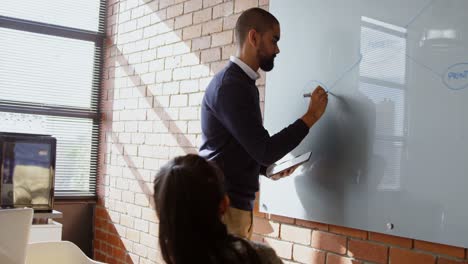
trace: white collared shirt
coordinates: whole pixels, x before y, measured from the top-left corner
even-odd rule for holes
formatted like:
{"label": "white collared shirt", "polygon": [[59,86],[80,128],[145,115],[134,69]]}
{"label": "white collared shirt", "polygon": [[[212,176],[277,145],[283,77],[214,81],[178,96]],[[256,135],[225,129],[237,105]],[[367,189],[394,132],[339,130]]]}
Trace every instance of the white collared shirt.
{"label": "white collared shirt", "polygon": [[240,67],[252,80],[256,80],[260,78],[260,75],[251,68],[248,65],[238,58],[234,56],[230,56],[230,61],[234,63]]}

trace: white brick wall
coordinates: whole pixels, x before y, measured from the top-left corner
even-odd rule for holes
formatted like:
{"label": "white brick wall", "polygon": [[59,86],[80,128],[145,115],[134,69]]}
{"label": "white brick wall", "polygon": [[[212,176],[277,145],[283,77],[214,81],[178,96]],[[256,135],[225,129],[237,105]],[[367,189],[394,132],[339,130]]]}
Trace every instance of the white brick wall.
{"label": "white brick wall", "polygon": [[200,25],[195,25],[183,29],[183,40],[194,39],[192,38],[200,37],[201,35],[202,30],[202,26]]}
{"label": "white brick wall", "polygon": [[[268,1],[262,0],[155,0],[151,1],[139,0],[114,0],[108,2],[108,39],[106,43],[105,67],[103,78],[103,103],[106,116],[103,137],[102,182],[99,187],[102,191],[101,204],[110,217],[104,220],[114,226],[126,254],[135,264],[148,263],[163,263],[157,244],[158,222],[151,200],[154,176],[161,166],[174,156],[196,152],[200,141],[200,105],[205,90],[213,75],[225,65],[229,57],[235,53],[233,28],[240,11],[253,6],[268,5]],[[112,258],[112,252],[105,250],[118,247],[107,241],[98,242],[109,245],[95,248],[96,255]],[[96,229],[109,234],[113,233],[105,227],[96,225]],[[126,263],[124,259],[112,262]]]}
{"label": "white brick wall", "polygon": [[202,35],[206,36],[207,35],[214,33],[217,33],[222,31],[223,19],[219,18],[221,19],[211,20],[206,22],[202,24]]}
{"label": "white brick wall", "polygon": [[221,49],[219,48],[211,48],[213,49],[206,50],[201,52],[201,62],[204,63],[215,62],[220,60],[221,58]]}
{"label": "white brick wall", "polygon": [[191,0],[184,2],[184,13],[190,13],[194,11],[196,11],[202,9],[202,0]]}
{"label": "white brick wall", "polygon": [[221,46],[225,45],[230,44],[233,42],[233,31],[231,30],[227,31],[226,31],[218,33],[212,35],[212,47]]}
{"label": "white brick wall", "polygon": [[205,22],[211,20],[212,16],[212,10],[211,8],[208,8],[201,10],[194,13],[193,16],[193,23],[196,24],[203,22]]}
{"label": "white brick wall", "polygon": [[226,2],[226,3],[218,5],[214,7],[213,8],[213,19],[230,15],[233,13],[233,9],[234,5],[233,2]]}
{"label": "white brick wall", "polygon": [[179,16],[183,14],[184,8],[183,4],[180,4],[176,5],[168,7],[166,12],[167,18],[171,18]]}

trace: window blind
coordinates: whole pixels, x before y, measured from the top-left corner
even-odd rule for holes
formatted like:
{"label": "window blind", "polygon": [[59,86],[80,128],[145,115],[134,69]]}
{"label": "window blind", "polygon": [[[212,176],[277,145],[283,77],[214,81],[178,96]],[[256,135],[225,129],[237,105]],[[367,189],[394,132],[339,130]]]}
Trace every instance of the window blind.
{"label": "window blind", "polygon": [[100,116],[99,105],[103,41],[104,37],[105,5],[104,1],[94,0],[87,1],[51,0],[26,0],[22,1],[4,0],[0,6],[0,131],[9,132],[44,134],[52,135],[57,138],[55,189],[55,196],[82,197],[96,195],[97,165]]}

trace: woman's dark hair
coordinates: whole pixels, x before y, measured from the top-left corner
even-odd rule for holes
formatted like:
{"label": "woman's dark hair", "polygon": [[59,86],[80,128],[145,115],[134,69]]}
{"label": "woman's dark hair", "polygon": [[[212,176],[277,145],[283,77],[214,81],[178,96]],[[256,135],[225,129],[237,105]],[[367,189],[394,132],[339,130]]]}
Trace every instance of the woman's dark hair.
{"label": "woman's dark hair", "polygon": [[157,174],[154,183],[154,197],[157,214],[159,218],[159,242],[163,258],[169,264],[202,263],[260,263],[258,256],[252,246],[244,240],[228,234],[226,227],[221,221],[219,213],[219,206],[225,194],[224,188],[223,175],[216,165],[195,154],[189,154],[185,156],[176,157],[163,166]]}

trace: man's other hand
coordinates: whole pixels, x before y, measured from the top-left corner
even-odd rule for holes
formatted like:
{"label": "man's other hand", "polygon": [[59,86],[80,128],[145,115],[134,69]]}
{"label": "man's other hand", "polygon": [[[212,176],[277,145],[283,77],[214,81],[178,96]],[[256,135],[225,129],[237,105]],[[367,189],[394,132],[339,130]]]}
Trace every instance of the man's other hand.
{"label": "man's other hand", "polygon": [[295,166],[280,172],[271,176],[270,179],[274,180],[278,180],[285,177],[292,175],[294,172],[300,165],[297,165]]}

